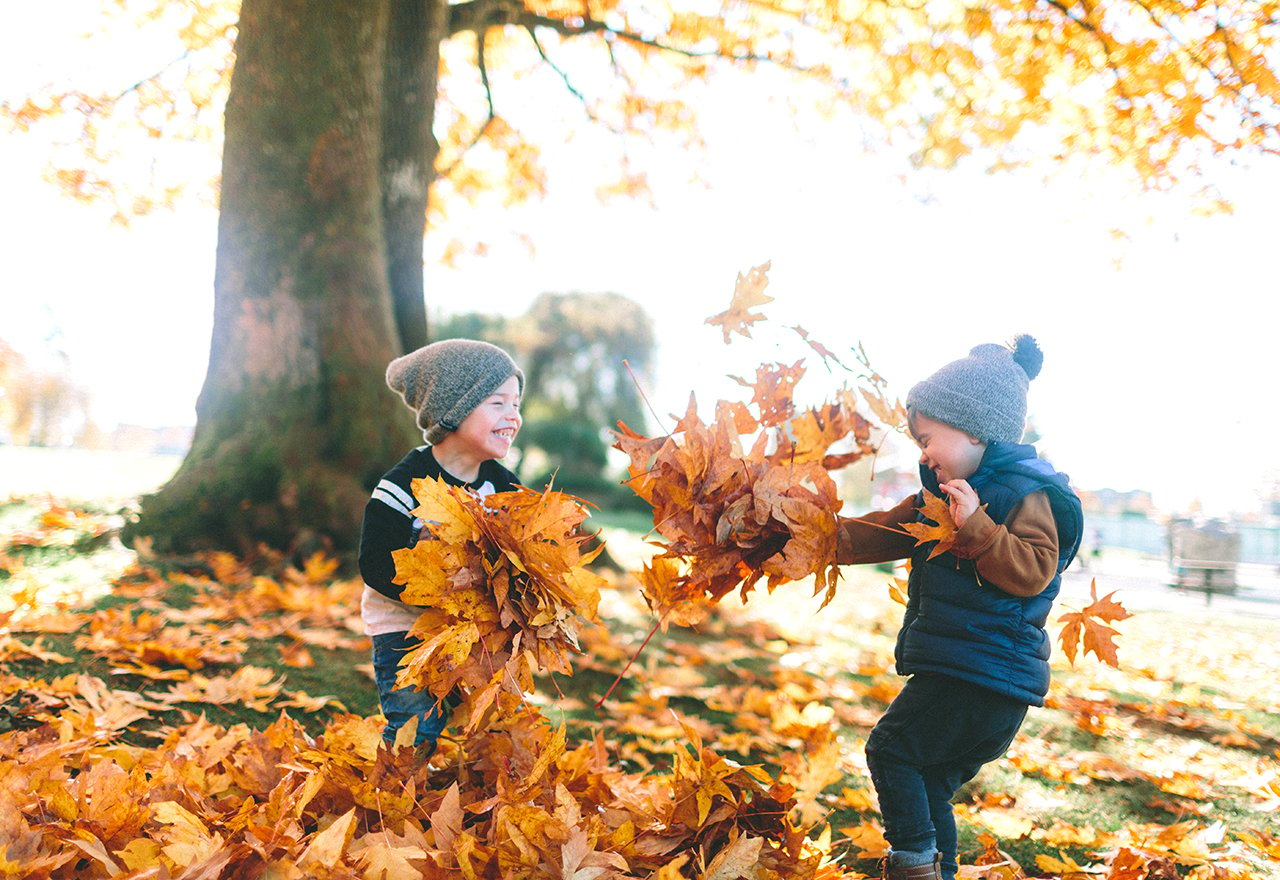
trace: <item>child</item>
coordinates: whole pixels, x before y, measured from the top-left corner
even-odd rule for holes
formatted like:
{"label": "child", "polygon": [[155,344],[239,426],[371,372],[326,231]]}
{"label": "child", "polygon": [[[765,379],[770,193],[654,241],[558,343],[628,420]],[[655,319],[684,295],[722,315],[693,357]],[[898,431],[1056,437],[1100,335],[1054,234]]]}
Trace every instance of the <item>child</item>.
{"label": "child", "polygon": [[418,717],[415,745],[423,755],[430,755],[446,722],[446,708],[428,691],[394,687],[399,663],[405,652],[417,643],[407,635],[422,609],[398,601],[402,586],[392,582],[396,572],[392,551],[416,545],[424,523],[411,512],[418,506],[410,485],[414,478],[440,478],[450,485],[465,487],[480,497],[514,489],[519,478],[496,461],[507,454],[521,425],[520,404],[525,378],[506,351],[481,341],[453,339],[432,343],[391,362],[386,373],[387,383],[415,413],[428,445],[412,450],[380,480],[365,508],[358,561],[364,585],[361,608],[366,633],[372,637],[375,679],[386,724],[383,737],[389,744],[409,718]]}
{"label": "child", "polygon": [[1042,706],[1049,682],[1050,639],[1044,627],[1063,572],[1077,552],[1084,527],[1081,506],[1066,477],[1037,456],[1034,446],[1018,444],[1025,426],[1027,382],[1039,373],[1043,355],[1032,337],[1022,335],[1009,347],[992,344],[977,345],[966,357],[946,365],[910,390],[906,404],[911,432],[921,450],[920,471],[924,489],[946,500],[958,529],[953,549],[929,559],[934,543],[916,547],[914,538],[882,529],[920,520],[923,493],[906,499],[892,509],[841,521],[839,560],[843,565],[911,558],[907,605],[895,650],[897,672],[910,678],[868,737],[865,754],[891,848],[884,871],[889,880],[951,880],[957,872],[957,834],[950,799],[985,764],[1002,756],[1022,724],[1029,705]]}

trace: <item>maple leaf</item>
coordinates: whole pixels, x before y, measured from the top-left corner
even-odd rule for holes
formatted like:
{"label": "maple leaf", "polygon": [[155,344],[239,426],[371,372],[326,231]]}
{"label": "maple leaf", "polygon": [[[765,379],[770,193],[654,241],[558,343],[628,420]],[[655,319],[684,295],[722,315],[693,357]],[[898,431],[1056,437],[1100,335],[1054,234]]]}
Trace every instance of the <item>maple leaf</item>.
{"label": "maple leaf", "polygon": [[908,423],[908,417],[905,407],[900,400],[895,400],[891,403],[883,393],[862,388],[860,392],[873,413],[881,424],[893,430],[904,430]]}
{"label": "maple leaf", "polygon": [[339,864],[352,840],[356,827],[356,808],[352,807],[347,812],[333,820],[327,827],[315,834],[298,858],[298,867],[305,868],[309,866],[332,865]]}
{"label": "maple leaf", "polygon": [[733,377],[738,384],[753,390],[752,403],[758,408],[760,425],[773,426],[781,424],[795,413],[794,389],[806,373],[801,359],[790,366],[780,363],[762,364],[757,367],[755,383],[750,383],[740,377]]}
{"label": "maple leaf", "polygon": [[[764,414],[756,421],[741,405],[720,401],[713,424],[705,424],[698,416],[694,397],[670,436],[646,439],[622,425],[615,447],[631,456],[629,484],[653,509],[654,529],[664,541],[661,557],[681,560],[682,565],[652,564],[639,574],[647,600],[665,629],[667,622],[697,622],[705,616],[705,599],[714,602],[736,588],[744,599],[757,582],[767,577],[770,591],[782,583],[815,575],[815,594],[826,589],[824,605],[832,600],[839,572],[836,562],[836,515],[842,503],[828,469],[843,457],[826,454],[831,444],[852,436],[857,449],[849,458],[869,452],[869,423],[850,408],[856,398],[848,392],[834,402],[803,412],[783,428],[778,420],[794,410],[791,397],[794,381],[802,372],[798,365],[761,367],[755,401]],[[741,431],[760,431],[750,451],[743,453]]]}
{"label": "maple leaf", "polygon": [[397,583],[404,583],[403,600],[425,609],[411,632],[423,642],[405,655],[398,674],[399,685],[426,689],[440,698],[456,690],[463,696],[464,726],[478,725],[500,691],[520,693],[529,686],[533,669],[570,672],[569,656],[580,651],[576,637],[582,622],[595,618],[602,578],[585,568],[604,547],[584,552],[584,544],[594,538],[580,528],[588,513],[580,499],[555,491],[537,492],[527,489],[492,494],[481,500],[465,490],[436,480],[413,480],[412,489],[420,504],[414,511],[425,520],[432,539],[393,553]]}
{"label": "maple leaf", "polygon": [[731,839],[728,844],[713,857],[702,876],[707,880],[730,880],[756,876],[756,869],[759,863],[761,847],[764,842],[763,838],[742,834]]}
{"label": "maple leaf", "polygon": [[681,560],[670,556],[658,555],[645,563],[642,570],[635,573],[642,587],[644,599],[657,617],[664,631],[669,621],[683,626],[693,626],[704,621],[712,608],[702,591],[686,574]]}
{"label": "maple leaf", "polygon": [[929,554],[929,560],[953,548],[958,529],[951,516],[948,502],[926,490],[922,490],[924,502],[919,509],[925,520],[933,522],[903,523],[900,529],[916,538],[917,546],[932,542],[937,542]]}
{"label": "maple leaf", "polygon": [[1045,872],[1055,874],[1066,880],[1079,880],[1090,876],[1095,872],[1075,862],[1071,857],[1059,852],[1059,858],[1041,854],[1036,855],[1035,859],[1038,868]]}
{"label": "maple leaf", "polygon": [[877,822],[866,820],[857,826],[840,829],[841,834],[850,840],[851,845],[857,847],[857,857],[870,859],[883,857],[889,851],[889,844],[884,836],[882,827]]}
{"label": "maple leaf", "polygon": [[731,333],[737,332],[744,337],[751,338],[750,325],[764,319],[763,315],[751,313],[749,309],[769,303],[774,299],[763,292],[768,284],[767,274],[772,263],[767,262],[749,270],[746,274],[738,273],[730,308],[707,319],[704,323],[721,327],[725,344],[729,344],[731,340]]}
{"label": "maple leaf", "polygon": [[1091,603],[1082,610],[1064,613],[1060,617],[1063,627],[1059,635],[1059,640],[1069,661],[1073,666],[1078,652],[1093,653],[1097,659],[1107,665],[1118,668],[1118,648],[1114,640],[1119,633],[1109,623],[1126,619],[1132,616],[1122,605],[1112,599],[1114,591],[1099,599],[1097,592],[1096,578],[1091,583]]}
{"label": "maple leaf", "polygon": [[397,846],[385,842],[382,834],[369,834],[363,839],[369,842],[357,850],[353,844],[352,851],[358,853],[358,860],[364,871],[362,876],[368,880],[421,880],[424,875],[422,865],[428,854],[420,846],[406,845]]}
{"label": "maple leaf", "polygon": [[172,705],[181,702],[221,704],[240,703],[258,711],[267,711],[269,703],[279,695],[286,680],[284,675],[272,680],[275,671],[263,667],[245,666],[230,675],[207,677],[197,674],[187,681],[174,685],[166,692],[150,695],[156,697],[160,702]]}
{"label": "maple leaf", "polygon": [[161,844],[160,851],[176,866],[183,869],[206,860],[215,855],[224,845],[224,838],[219,834],[210,831],[201,819],[178,803],[171,801],[163,801],[152,806],[152,818],[163,826],[158,838]]}

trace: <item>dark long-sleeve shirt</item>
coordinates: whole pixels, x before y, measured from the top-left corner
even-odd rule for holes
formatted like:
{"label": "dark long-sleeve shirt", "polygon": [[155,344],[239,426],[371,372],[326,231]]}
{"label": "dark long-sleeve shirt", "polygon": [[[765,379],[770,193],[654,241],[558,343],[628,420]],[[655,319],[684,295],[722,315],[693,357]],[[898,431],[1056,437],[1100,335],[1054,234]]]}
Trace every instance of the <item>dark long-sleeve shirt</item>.
{"label": "dark long-sleeve shirt", "polygon": [[512,491],[519,481],[514,473],[493,460],[482,462],[476,480],[465,483],[443,469],[435,459],[430,446],[422,446],[411,451],[379,481],[366,505],[362,524],[359,557],[359,568],[366,587],[362,600],[362,615],[367,633],[371,635],[407,630],[422,610],[400,601],[403,585],[394,583],[395,574],[394,551],[412,546],[419,536],[414,511],[420,504],[412,493],[412,480],[426,478],[443,479],[447,484],[466,488],[481,497],[497,492]]}

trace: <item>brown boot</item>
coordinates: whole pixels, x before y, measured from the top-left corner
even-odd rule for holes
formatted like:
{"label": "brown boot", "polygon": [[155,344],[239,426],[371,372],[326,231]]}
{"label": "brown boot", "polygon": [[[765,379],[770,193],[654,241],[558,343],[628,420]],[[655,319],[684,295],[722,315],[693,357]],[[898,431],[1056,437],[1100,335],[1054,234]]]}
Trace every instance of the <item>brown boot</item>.
{"label": "brown boot", "polygon": [[882,864],[882,874],[883,880],[943,880],[940,867],[941,853],[935,855],[932,863],[910,866],[890,866],[888,857],[884,858]]}

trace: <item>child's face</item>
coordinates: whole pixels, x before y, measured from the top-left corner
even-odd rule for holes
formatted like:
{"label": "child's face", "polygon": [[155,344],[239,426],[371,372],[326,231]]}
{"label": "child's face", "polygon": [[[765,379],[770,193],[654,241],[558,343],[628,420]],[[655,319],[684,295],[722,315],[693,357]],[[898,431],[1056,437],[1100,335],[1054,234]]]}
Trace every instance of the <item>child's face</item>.
{"label": "child's face", "polygon": [[454,434],[459,442],[465,443],[471,453],[482,460],[503,458],[508,452],[521,426],[519,381],[514,374],[477,406],[462,422]]}
{"label": "child's face", "polygon": [[977,471],[986,448],[986,443],[954,427],[916,412],[911,421],[912,434],[921,450],[920,462],[934,472],[940,484],[959,479],[967,479]]}

